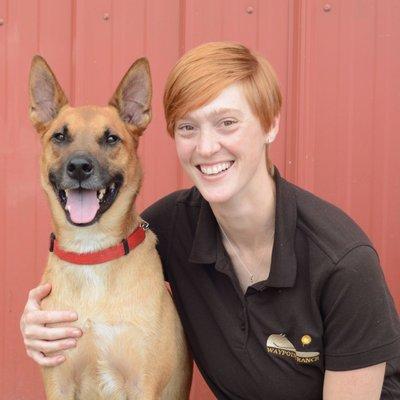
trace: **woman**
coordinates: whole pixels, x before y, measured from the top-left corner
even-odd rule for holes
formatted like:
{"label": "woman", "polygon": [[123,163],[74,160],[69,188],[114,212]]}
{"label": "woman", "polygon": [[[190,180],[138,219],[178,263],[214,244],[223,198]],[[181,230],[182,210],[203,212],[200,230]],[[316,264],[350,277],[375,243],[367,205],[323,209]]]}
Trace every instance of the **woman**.
{"label": "woman", "polygon": [[[274,74],[266,61],[239,44],[223,42],[205,44],[188,52],[175,66],[167,80],[164,101],[168,132],[174,137],[178,156],[184,169],[196,186],[191,189],[172,193],[147,209],[143,215],[159,238],[158,248],[190,346],[199,369],[218,399],[320,399],[363,400],[400,398],[398,361],[400,356],[400,325],[392,299],[384,281],[376,252],[366,236],[349,217],[335,207],[284,180],[269,160],[268,149],[278,132],[281,95]],[[46,328],[45,322],[70,322],[77,316],[64,312],[40,312],[40,300],[49,293],[50,287],[42,286],[32,291],[20,323],[29,355],[42,365],[56,365],[64,360],[63,356],[46,357],[43,353],[69,348],[77,343],[70,328]]]}

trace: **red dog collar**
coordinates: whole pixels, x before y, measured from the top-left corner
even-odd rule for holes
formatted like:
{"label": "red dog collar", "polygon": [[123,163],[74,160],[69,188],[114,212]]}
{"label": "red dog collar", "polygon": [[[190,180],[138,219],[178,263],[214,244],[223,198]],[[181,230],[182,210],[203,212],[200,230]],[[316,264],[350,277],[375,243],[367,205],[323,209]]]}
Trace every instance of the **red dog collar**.
{"label": "red dog collar", "polygon": [[136,229],[127,239],[123,239],[122,243],[97,252],[85,253],[79,253],[64,251],[58,245],[54,233],[51,233],[50,238],[50,252],[53,252],[58,257],[63,260],[74,264],[83,265],[91,265],[104,263],[128,254],[133,249],[141,243],[142,243],[145,238],[145,232],[149,226],[147,222],[142,222]]}

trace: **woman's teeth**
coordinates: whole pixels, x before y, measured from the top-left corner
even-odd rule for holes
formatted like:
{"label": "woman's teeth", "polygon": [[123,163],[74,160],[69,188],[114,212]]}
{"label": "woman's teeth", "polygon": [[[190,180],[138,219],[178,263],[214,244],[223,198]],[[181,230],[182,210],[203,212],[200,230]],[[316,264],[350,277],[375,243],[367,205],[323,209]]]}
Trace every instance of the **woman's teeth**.
{"label": "woman's teeth", "polygon": [[199,166],[202,173],[208,175],[212,175],[217,174],[223,171],[228,169],[233,163],[233,161],[229,161],[231,162],[225,162],[211,166],[205,166],[201,165]]}

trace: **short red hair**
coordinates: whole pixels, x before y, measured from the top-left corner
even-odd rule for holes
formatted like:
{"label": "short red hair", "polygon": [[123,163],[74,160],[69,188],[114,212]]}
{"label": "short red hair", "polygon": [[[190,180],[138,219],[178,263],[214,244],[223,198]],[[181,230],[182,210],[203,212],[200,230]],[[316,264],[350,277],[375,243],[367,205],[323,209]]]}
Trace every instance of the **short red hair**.
{"label": "short red hair", "polygon": [[164,109],[168,132],[173,138],[176,121],[192,111],[206,104],[216,98],[223,89],[232,84],[237,83],[241,84],[248,102],[254,115],[258,118],[264,130],[268,132],[279,115],[282,103],[282,97],[274,71],[266,59],[252,52],[248,48],[241,44],[233,42],[210,42],[192,49],[182,56],[170,73],[167,80],[164,95]]}

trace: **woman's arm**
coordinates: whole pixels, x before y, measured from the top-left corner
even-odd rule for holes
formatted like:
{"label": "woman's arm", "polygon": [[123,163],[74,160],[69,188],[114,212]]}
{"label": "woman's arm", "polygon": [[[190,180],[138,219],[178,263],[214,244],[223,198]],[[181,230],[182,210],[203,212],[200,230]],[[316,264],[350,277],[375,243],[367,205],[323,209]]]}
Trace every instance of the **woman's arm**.
{"label": "woman's arm", "polygon": [[380,398],[383,384],[386,363],[382,363],[364,368],[346,371],[334,371],[326,370],[324,379],[323,396],[323,400],[379,400]]}

